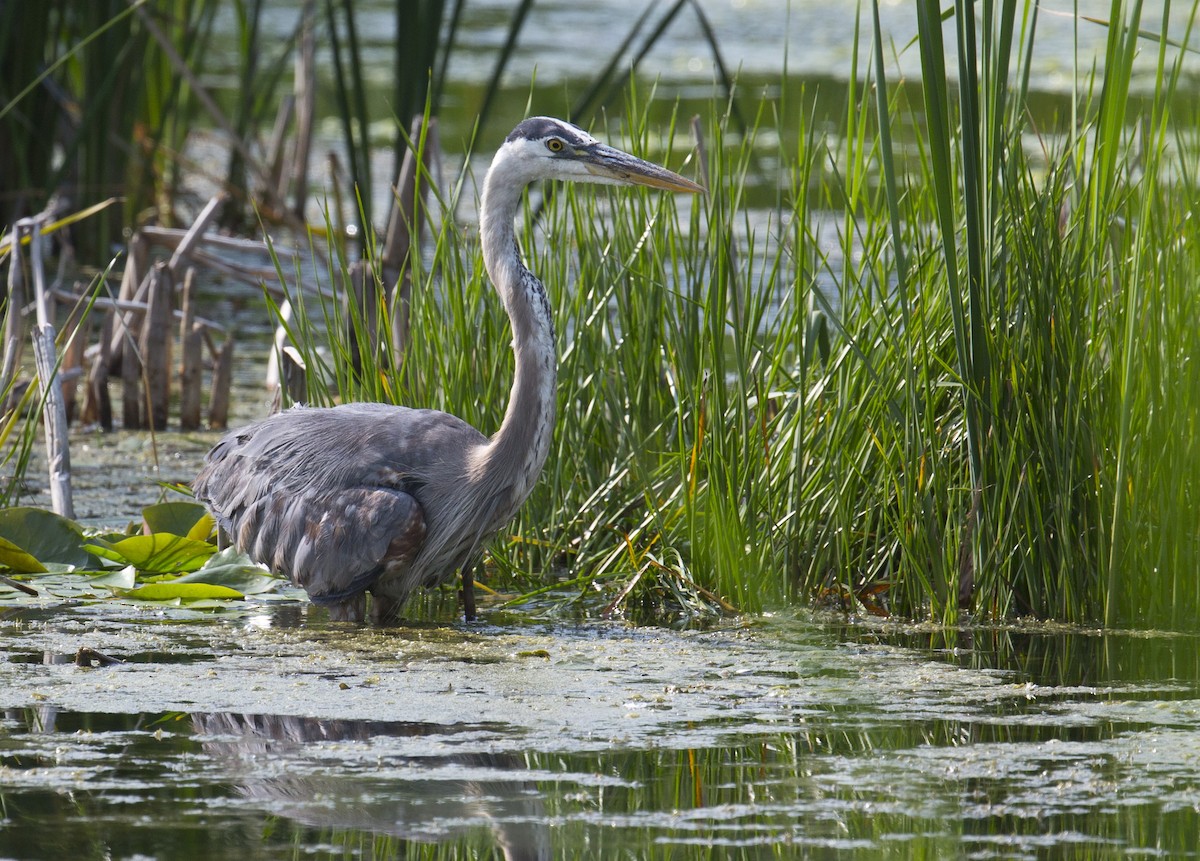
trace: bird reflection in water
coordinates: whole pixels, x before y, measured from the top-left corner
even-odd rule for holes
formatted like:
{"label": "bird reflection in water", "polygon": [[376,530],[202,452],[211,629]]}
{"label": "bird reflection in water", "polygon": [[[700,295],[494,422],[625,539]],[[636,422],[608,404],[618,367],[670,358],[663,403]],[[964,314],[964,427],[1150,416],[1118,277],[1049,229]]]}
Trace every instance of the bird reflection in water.
{"label": "bird reflection in water", "polygon": [[[283,715],[216,713],[193,713],[192,722],[205,752],[230,765],[239,793],[256,804],[303,825],[373,832],[419,842],[444,842],[481,827],[490,829],[505,860],[538,861],[552,857],[542,796],[535,783],[517,776],[527,770],[523,758],[513,754],[475,753],[442,757],[389,757],[371,743],[390,738],[493,732],[495,727],[472,725],[455,726],[383,721],[329,720]],[[404,772],[404,776],[365,777],[361,763],[369,760],[372,774],[381,769]]]}

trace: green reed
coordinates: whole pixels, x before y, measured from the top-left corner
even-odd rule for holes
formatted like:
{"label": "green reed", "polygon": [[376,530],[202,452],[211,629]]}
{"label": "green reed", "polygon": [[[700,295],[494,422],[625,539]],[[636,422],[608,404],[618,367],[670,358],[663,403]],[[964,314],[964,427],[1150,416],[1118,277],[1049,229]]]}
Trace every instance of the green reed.
{"label": "green reed", "polygon": [[[774,107],[765,101],[744,134],[725,136],[730,117],[716,113],[701,124],[709,157],[705,198],[686,199],[634,190],[558,189],[524,214],[524,255],[550,289],[560,336],[559,426],[544,478],[491,557],[507,590],[584,597],[586,605],[643,618],[763,609],[799,597],[850,609],[954,620],[966,614],[1184,623],[1195,616],[1198,530],[1192,478],[1196,475],[1197,340],[1196,144],[1167,119],[1179,74],[1165,61],[1140,148],[1131,147],[1129,122],[1109,127],[1104,99],[1127,99],[1129,81],[1090,82],[1079,125],[1023,146],[1026,119],[1000,54],[1027,55],[1009,21],[994,20],[980,35],[983,73],[952,101],[933,49],[923,90],[887,87],[876,38],[870,87],[853,91],[842,134],[793,129],[794,151],[781,151],[780,204],[751,220],[747,200]],[[445,219],[436,230],[432,268],[418,266],[411,321],[416,337],[399,376],[371,366],[367,394],[455,411],[488,433],[500,423],[511,375],[507,324],[484,276],[474,232]],[[650,123],[647,108],[627,115],[621,145],[678,169],[694,146],[679,122]],[[835,212],[840,255],[819,240],[815,210]]]}
{"label": "green reed", "polygon": [[[712,153],[708,199],[684,202],[639,193],[566,191],[544,211],[537,230],[573,243],[528,244],[527,253],[555,294],[563,337],[562,419],[550,471],[513,530],[515,542],[497,552],[507,567],[541,576],[557,567],[575,587],[621,597],[626,611],[700,611],[718,595],[741,609],[761,609],[798,594],[854,607],[952,620],[966,614],[1189,625],[1197,611],[1196,407],[1196,174],[1196,143],[1170,118],[1171,109],[1195,112],[1176,92],[1185,56],[1166,47],[1190,34],[1159,34],[1160,70],[1145,118],[1108,119],[1129,98],[1128,57],[1138,12],[1116,7],[1107,78],[1080,83],[1079,124],[1023,146],[1028,123],[1004,56],[1028,56],[1012,17],[1027,10],[1008,3],[976,24],[981,74],[961,85],[954,103],[932,50],[918,106],[907,89],[887,88],[875,51],[873,87],[848,106],[845,134],[823,138],[800,128],[796,153],[784,153],[784,185],[793,195],[764,229],[743,224],[747,172],[754,161],[757,129],[730,145],[717,116],[706,131]],[[818,243],[809,213],[814,198],[842,212],[843,258],[836,264]],[[635,150],[670,161],[671,148],[651,151],[636,114],[628,119]],[[898,124],[919,132],[898,148]],[[835,297],[815,287],[823,277],[838,284]]]}
{"label": "green reed", "polygon": [[[1038,616],[1113,624],[1192,625],[1200,612],[1199,375],[1200,185],[1195,101],[1182,82],[1195,74],[1190,32],[1146,32],[1139,3],[1113,2],[1103,72],[1078,73],[1068,116],[1035,128],[1025,104],[1039,8],[1033,2],[959,0],[944,21],[939,3],[918,3],[921,82],[897,83],[873,5],[864,16],[844,112],[833,129],[794,109],[809,96],[788,91],[750,111],[745,96],[714,103],[699,124],[707,152],[703,199],[625,189],[556,188],[524,212],[523,253],[550,290],[560,337],[559,425],[544,477],[518,518],[492,547],[490,583],[526,600],[582,599],[585,607],[652,619],[768,609],[796,599],[849,610],[936,618]],[[323,279],[339,296],[323,303],[297,296],[291,334],[309,364],[311,402],[365,398],[447,409],[490,433],[501,421],[512,372],[507,321],[483,273],[476,231],[451,217],[476,189],[468,172],[439,201],[426,256],[411,259],[413,339],[402,364],[376,345],[392,343],[372,231],[367,230],[367,299],[348,305],[350,259],[335,249]],[[688,124],[633,88],[625,120],[597,130],[640,155],[688,172],[700,167]],[[361,150],[366,135],[355,49],[346,41],[344,125]],[[1133,59],[1139,49],[1158,59],[1148,94],[1133,86]],[[478,133],[481,148],[501,138],[492,130]],[[766,180],[768,203],[750,199]]]}
{"label": "green reed", "polygon": [[[922,8],[922,105],[927,120],[919,170],[898,179],[886,133],[883,163],[898,267],[908,260],[936,261],[911,293],[920,304],[948,306],[953,357],[943,356],[940,385],[956,390],[937,421],[919,429],[927,441],[917,449],[896,439],[894,469],[904,464],[924,475],[931,455],[950,460],[952,485],[896,494],[900,510],[891,534],[914,538],[899,562],[927,557],[929,580],[910,598],[945,618],[972,611],[996,615],[1033,614],[1075,619],[1103,617],[1109,623],[1151,618],[1185,624],[1195,619],[1195,505],[1180,493],[1167,491],[1177,508],[1167,511],[1144,492],[1160,486],[1160,456],[1175,464],[1184,485],[1195,472],[1183,464],[1195,455],[1195,434],[1160,434],[1181,410],[1192,408],[1188,338],[1155,337],[1148,316],[1167,306],[1184,315],[1195,305],[1186,286],[1198,262],[1186,242],[1195,180],[1174,163],[1194,160],[1196,143],[1177,133],[1186,123],[1168,121],[1185,55],[1167,47],[1191,35],[1162,32],[1149,41],[1159,53],[1158,75],[1143,118],[1128,115],[1132,59],[1140,27],[1140,5],[1113,4],[1104,77],[1079,81],[1079,127],[1040,137],[1040,153],[1021,146],[1030,129],[1004,58],[1029,55],[1032,45],[1014,43],[1015,20],[1029,20],[1030,5],[985,3],[977,22],[973,3],[955,5],[959,74],[956,123],[945,78],[938,7]],[[1128,533],[1134,510],[1164,564],[1150,564],[1146,540]],[[936,224],[936,246],[902,226]],[[886,131],[902,114],[879,105],[880,127]],[[1183,387],[1159,385],[1182,374]],[[1157,393],[1136,391],[1151,380]]]}

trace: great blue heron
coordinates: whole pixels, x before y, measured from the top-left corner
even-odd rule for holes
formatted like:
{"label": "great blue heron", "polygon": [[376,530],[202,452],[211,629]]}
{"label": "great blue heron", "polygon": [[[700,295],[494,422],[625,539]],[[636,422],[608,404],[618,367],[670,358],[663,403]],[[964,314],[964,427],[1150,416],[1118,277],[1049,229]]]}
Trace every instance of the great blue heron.
{"label": "great blue heron", "polygon": [[604,144],[567,122],[538,116],[516,125],[496,154],[485,179],[479,218],[484,263],[512,326],[515,372],[506,413],[498,431],[489,439],[461,419],[443,412],[379,404],[345,404],[330,408],[295,407],[226,435],[210,452],[192,487],[237,547],[305,589],[313,601],[328,606],[332,619],[362,622],[366,613],[366,592],[372,594],[372,617],[379,622],[392,619],[415,587],[440,585],[461,569],[466,619],[474,618],[472,567],[487,541],[514,516],[531,491],[547,457],[555,419],[556,351],[551,309],[542,283],[522,264],[513,225],[524,188],[535,180],[556,179],[619,185],[639,185],[679,192],[702,192],[702,187],[672,172]]}

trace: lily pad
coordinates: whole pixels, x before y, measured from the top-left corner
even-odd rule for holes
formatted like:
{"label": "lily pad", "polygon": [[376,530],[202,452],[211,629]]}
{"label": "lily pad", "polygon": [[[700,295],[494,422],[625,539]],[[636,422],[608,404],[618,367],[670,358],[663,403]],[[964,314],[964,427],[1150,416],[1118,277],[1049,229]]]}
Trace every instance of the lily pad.
{"label": "lily pad", "polygon": [[102,558],[133,565],[140,571],[155,574],[190,572],[199,569],[217,551],[214,546],[206,542],[166,533],[158,533],[150,535],[133,536],[116,542],[104,542],[87,545],[89,551]]}
{"label": "lily pad", "polygon": [[212,517],[203,506],[195,502],[175,501],[149,506],[143,509],[143,522],[150,533],[167,533],[203,541],[211,534],[214,522]]}
{"label": "lily pad", "polygon": [[42,564],[57,563],[72,565],[78,568],[86,568],[91,560],[84,547],[85,539],[79,526],[72,521],[46,510],[26,507],[14,507],[0,510],[0,536]]}
{"label": "lily pad", "polygon": [[245,596],[235,589],[224,586],[203,583],[183,582],[174,581],[147,584],[121,593],[123,597],[151,601],[169,601],[177,599],[183,601],[207,599],[240,599]]}
{"label": "lily pad", "polygon": [[88,581],[91,584],[126,590],[134,588],[136,584],[136,570],[131,564],[119,569],[114,569],[102,574],[90,577]]}
{"label": "lily pad", "polygon": [[225,586],[234,589],[245,595],[256,594],[272,590],[281,582],[280,578],[271,575],[266,567],[252,561],[249,556],[230,547],[215,554],[197,571],[182,576],[171,582],[191,582]]}
{"label": "lily pad", "polygon": [[45,573],[47,568],[34,557],[7,539],[0,537],[0,566],[21,573]]}

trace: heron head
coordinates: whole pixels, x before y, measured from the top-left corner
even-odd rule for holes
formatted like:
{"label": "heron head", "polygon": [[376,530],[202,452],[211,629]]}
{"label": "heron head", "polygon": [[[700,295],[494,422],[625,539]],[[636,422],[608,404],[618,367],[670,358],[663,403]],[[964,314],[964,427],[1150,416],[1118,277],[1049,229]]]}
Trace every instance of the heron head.
{"label": "heron head", "polygon": [[532,117],[518,124],[508,136],[497,156],[497,162],[503,161],[522,174],[526,182],[538,179],[552,179],[618,185],[638,185],[678,192],[703,193],[703,187],[673,172],[600,142],[581,129],[564,121],[547,117]]}

